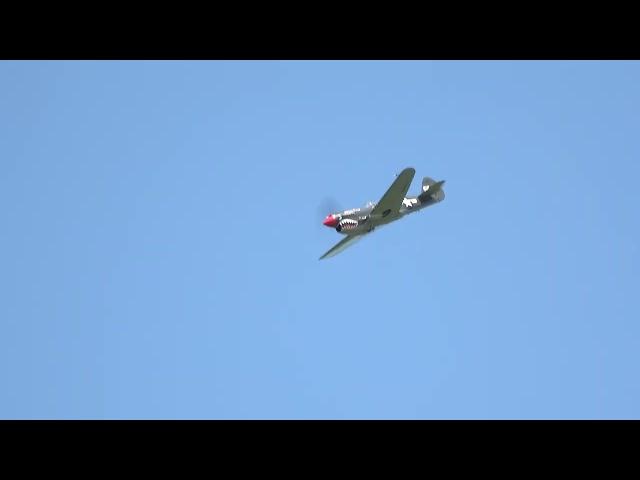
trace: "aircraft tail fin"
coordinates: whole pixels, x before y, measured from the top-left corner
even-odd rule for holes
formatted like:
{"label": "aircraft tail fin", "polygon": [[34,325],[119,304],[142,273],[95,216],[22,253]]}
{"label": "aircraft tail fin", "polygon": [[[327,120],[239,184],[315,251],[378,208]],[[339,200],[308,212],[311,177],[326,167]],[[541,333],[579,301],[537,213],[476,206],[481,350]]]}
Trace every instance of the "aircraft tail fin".
{"label": "aircraft tail fin", "polygon": [[444,191],[442,188],[446,180],[438,181],[438,182],[428,177],[424,177],[422,183],[422,191],[419,197],[420,201],[423,202],[427,201],[430,197],[436,200],[441,201],[444,197]]}
{"label": "aircraft tail fin", "polygon": [[432,178],[428,177],[424,177],[422,181],[422,192],[424,192],[428,190],[428,187],[436,183]]}

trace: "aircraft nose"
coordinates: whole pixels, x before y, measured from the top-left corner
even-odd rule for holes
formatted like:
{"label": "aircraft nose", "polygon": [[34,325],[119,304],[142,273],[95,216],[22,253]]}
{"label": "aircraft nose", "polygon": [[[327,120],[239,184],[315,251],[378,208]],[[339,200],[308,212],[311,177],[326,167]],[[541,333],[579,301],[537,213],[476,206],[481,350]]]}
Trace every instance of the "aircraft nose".
{"label": "aircraft nose", "polygon": [[334,227],[337,225],[337,221],[334,215],[332,214],[330,214],[324,219],[323,224],[324,225],[328,227]]}

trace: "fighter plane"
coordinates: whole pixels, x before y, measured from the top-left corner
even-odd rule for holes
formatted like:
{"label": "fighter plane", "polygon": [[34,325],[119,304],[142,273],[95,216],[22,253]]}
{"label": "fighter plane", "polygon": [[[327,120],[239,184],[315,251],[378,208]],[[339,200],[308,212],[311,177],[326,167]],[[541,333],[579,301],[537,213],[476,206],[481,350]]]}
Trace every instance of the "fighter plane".
{"label": "fighter plane", "polygon": [[369,202],[363,208],[355,208],[336,213],[331,213],[324,219],[323,224],[328,227],[333,228],[345,237],[319,258],[320,260],[336,255],[378,227],[385,225],[400,219],[407,215],[421,210],[444,200],[445,196],[443,188],[444,180],[437,182],[428,177],[423,177],[421,194],[413,197],[406,196],[415,174],[415,169],[410,167],[404,169],[396,178],[378,203]]}

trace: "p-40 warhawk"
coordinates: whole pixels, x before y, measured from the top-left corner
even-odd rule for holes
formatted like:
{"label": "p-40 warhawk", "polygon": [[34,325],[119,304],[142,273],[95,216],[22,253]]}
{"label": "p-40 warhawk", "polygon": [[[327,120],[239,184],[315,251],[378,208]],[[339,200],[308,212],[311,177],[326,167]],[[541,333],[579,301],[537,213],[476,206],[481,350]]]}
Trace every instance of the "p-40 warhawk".
{"label": "p-40 warhawk", "polygon": [[324,219],[323,224],[328,227],[334,228],[337,232],[347,236],[319,258],[322,259],[336,255],[366,235],[370,233],[377,227],[388,224],[401,218],[408,214],[415,212],[444,200],[445,196],[443,188],[444,180],[437,182],[428,177],[424,177],[422,183],[422,192],[414,197],[405,197],[415,174],[415,168],[405,168],[397,177],[378,203],[370,202],[362,208],[356,208],[336,213],[331,213]]}

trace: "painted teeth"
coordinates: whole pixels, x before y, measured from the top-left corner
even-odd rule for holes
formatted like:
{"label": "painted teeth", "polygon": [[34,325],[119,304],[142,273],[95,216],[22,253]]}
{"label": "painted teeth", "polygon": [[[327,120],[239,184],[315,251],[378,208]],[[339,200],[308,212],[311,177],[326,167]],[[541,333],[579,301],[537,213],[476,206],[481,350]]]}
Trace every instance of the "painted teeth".
{"label": "painted teeth", "polygon": [[354,220],[348,219],[346,219],[339,223],[342,229],[352,229],[357,227],[358,226],[358,222]]}

